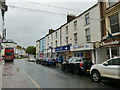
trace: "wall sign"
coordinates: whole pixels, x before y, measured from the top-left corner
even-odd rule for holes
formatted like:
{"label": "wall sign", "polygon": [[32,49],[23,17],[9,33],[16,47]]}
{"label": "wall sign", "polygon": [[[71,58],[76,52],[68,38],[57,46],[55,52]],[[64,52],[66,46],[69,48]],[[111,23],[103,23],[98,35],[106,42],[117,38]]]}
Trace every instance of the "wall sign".
{"label": "wall sign", "polygon": [[93,49],[93,44],[91,43],[87,43],[85,44],[81,44],[76,46],[72,46],[70,47],[71,51],[86,50],[90,50]]}
{"label": "wall sign", "polygon": [[70,45],[66,45],[68,46],[64,46],[55,48],[55,52],[64,51],[70,50]]}
{"label": "wall sign", "polygon": [[[102,47],[104,46],[107,47],[113,46],[120,45],[120,39],[116,39],[109,41],[99,42],[99,44],[98,43],[97,41],[95,44],[96,49],[97,48]],[[97,46],[99,45],[100,46],[99,47]]]}

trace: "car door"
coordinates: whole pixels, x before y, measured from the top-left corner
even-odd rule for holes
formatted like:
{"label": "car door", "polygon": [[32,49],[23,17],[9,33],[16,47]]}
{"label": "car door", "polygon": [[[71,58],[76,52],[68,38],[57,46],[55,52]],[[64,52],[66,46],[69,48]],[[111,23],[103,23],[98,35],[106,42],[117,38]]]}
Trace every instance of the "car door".
{"label": "car door", "polygon": [[117,59],[112,59],[106,62],[109,64],[105,65],[103,64],[102,74],[104,77],[113,78],[117,79],[118,77],[118,70]]}
{"label": "car door", "polygon": [[71,65],[72,65],[73,58],[71,58],[67,61],[66,65],[66,69],[69,70],[71,69]]}

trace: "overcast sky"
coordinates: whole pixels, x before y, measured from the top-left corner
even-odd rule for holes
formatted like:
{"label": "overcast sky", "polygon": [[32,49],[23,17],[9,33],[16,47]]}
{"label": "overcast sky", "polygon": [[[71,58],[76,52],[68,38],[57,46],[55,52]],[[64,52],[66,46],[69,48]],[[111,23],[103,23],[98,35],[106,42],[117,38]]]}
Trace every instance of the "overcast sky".
{"label": "overcast sky", "polygon": [[[9,5],[8,10],[5,15],[5,27],[7,30],[7,38],[10,39],[14,40],[16,42],[20,45],[25,47],[34,45],[35,47],[36,43],[37,42],[35,41],[39,39],[48,33],[48,31],[50,28],[55,29],[59,28],[62,24],[66,23],[66,16],[69,12],[69,14],[73,14],[78,15],[90,7],[97,3],[97,0],[84,0],[84,3],[83,0],[41,0],[7,0],[7,5]],[[29,10],[29,9],[35,9],[33,10]],[[30,8],[28,9],[25,8]],[[36,2],[38,3],[35,3]],[[13,7],[14,6],[16,7]],[[71,9],[73,10],[70,10]],[[38,11],[35,11],[36,10]]]}

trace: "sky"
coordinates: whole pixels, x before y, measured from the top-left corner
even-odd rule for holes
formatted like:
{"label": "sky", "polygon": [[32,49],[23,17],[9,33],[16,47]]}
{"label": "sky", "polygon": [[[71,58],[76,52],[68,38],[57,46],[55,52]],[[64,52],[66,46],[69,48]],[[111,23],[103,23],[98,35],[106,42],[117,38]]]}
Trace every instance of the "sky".
{"label": "sky", "polygon": [[66,14],[71,14],[78,15],[86,10],[92,6],[97,3],[97,0],[60,0],[6,0],[6,4],[8,5],[8,10],[5,15],[5,27],[7,31],[7,39],[11,39],[20,45],[24,47],[33,46],[37,45],[36,44],[36,41],[41,38],[47,34],[50,28],[54,29],[55,30],[61,26],[61,25],[65,24],[67,20],[66,16],[68,15]]}

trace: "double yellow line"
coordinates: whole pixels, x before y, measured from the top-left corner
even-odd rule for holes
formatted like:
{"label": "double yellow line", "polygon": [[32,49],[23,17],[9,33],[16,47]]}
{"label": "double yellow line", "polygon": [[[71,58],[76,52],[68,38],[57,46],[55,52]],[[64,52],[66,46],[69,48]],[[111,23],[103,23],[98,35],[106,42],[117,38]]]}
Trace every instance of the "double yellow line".
{"label": "double yellow line", "polygon": [[37,90],[42,90],[42,88],[37,84],[38,83],[34,81],[30,76],[31,75],[28,75],[25,71],[21,69],[21,70],[32,82],[35,86],[37,88],[39,89]]}

